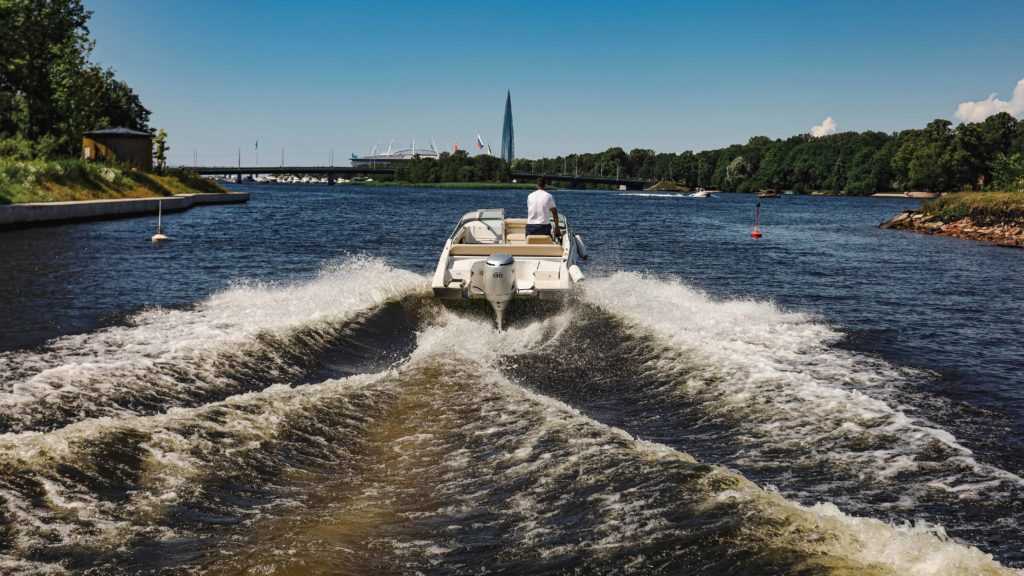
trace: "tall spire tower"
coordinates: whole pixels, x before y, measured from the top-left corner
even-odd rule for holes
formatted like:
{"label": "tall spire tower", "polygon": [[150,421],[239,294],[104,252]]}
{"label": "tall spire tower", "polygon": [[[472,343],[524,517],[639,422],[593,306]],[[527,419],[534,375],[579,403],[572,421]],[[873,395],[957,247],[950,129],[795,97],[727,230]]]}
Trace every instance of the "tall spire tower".
{"label": "tall spire tower", "polygon": [[501,144],[501,158],[511,165],[514,158],[514,139],[513,120],[511,106],[510,89],[507,94],[504,116]]}

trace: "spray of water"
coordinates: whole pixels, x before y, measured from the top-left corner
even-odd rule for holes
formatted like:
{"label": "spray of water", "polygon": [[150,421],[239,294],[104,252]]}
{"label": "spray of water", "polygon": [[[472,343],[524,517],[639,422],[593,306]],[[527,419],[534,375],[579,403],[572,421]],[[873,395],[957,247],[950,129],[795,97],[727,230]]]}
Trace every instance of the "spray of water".
{"label": "spray of water", "polygon": [[280,285],[242,282],[186,310],[151,309],[135,315],[127,325],[112,327],[98,332],[59,338],[38,351],[19,351],[0,354],[0,431],[50,429],[89,417],[156,413],[174,406],[190,406],[277,383],[294,381],[344,329],[345,322],[385,302],[426,289],[424,277],[392,268],[378,259],[359,257],[328,265],[313,280]]}
{"label": "spray of water", "polygon": [[[127,572],[153,571],[152,558],[173,558],[172,565],[211,574],[346,570],[354,573],[448,570],[456,573],[558,571],[574,566],[605,573],[691,570],[701,573],[1007,574],[987,553],[947,539],[940,527],[922,524],[900,526],[844,514],[834,504],[800,505],[725,468],[700,463],[677,447],[644,441],[511,380],[504,372],[510,357],[572,345],[565,336],[577,313],[572,309],[496,333],[490,320],[432,308],[406,361],[383,372],[297,385],[287,378],[199,405],[168,402],[145,414],[119,408],[69,418],[58,426],[0,434],[0,568],[55,573],[114,565]],[[760,436],[788,443],[795,434],[824,435],[802,411],[858,423],[866,432],[885,425],[906,436],[910,457],[920,442],[936,440],[962,458],[970,457],[955,439],[888,406],[883,392],[898,372],[828,350],[835,333],[811,319],[750,302],[716,303],[676,283],[618,275],[597,283],[586,297],[663,343],[656,370],[687,375],[679,393],[706,395]],[[190,311],[144,313],[132,325],[59,341],[42,353],[7,357],[7,407],[46,402],[45,374],[68,367],[69,398],[87,398],[95,406],[115,406],[119,385],[154,385],[138,376],[157,365],[204,372],[200,381],[216,381],[219,358],[266,354],[260,342],[270,334],[289,343],[310,329],[422,289],[423,278],[370,261],[349,262],[304,284],[231,288]],[[749,408],[765,389],[772,391],[769,413]],[[762,326],[771,333],[743,337],[734,323]],[[892,464],[886,453],[851,462]],[[19,358],[34,362],[34,368],[14,369]],[[625,290],[639,282],[645,297]],[[172,556],[184,542],[188,555]]]}
{"label": "spray of water", "polygon": [[944,491],[966,497],[990,496],[1020,489],[1024,481],[1017,475],[980,462],[949,432],[902,409],[896,397],[910,374],[882,361],[831,347],[841,335],[823,322],[805,314],[785,312],[770,303],[747,300],[717,301],[675,280],[621,272],[589,284],[585,299],[626,320],[636,334],[652,335],[662,347],[654,369],[677,379],[677,393],[698,401],[709,415],[743,432],[737,439],[745,444],[741,463],[770,465],[781,449],[797,468],[811,469],[823,465],[835,470],[850,470],[864,483],[886,483],[917,475],[924,480],[913,484],[914,489]]}

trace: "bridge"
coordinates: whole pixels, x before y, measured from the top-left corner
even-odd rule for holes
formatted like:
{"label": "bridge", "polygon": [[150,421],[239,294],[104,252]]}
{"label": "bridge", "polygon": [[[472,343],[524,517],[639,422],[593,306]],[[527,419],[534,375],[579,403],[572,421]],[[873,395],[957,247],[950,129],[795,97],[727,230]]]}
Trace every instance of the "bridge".
{"label": "bridge", "polygon": [[[318,175],[327,177],[329,184],[333,184],[338,177],[349,178],[355,176],[394,176],[395,172],[393,168],[352,167],[336,166],[203,166],[187,168],[193,172],[200,175],[235,177],[236,182],[241,182],[243,176],[263,175]],[[547,181],[566,184],[570,188],[585,184],[596,184],[617,187],[625,186],[628,190],[639,190],[651,185],[652,181],[640,179],[625,179],[609,177],[562,174],[541,174],[525,172],[511,172],[512,179],[522,182],[529,182],[544,177]]]}
{"label": "bridge", "polygon": [[380,175],[385,176],[394,176],[394,168],[384,168],[329,166],[236,166],[232,167],[203,166],[186,168],[199,175],[223,176],[234,176],[237,182],[241,182],[242,177],[247,175],[251,176],[260,174],[271,175],[319,175],[326,176],[330,185],[339,177],[366,176]]}

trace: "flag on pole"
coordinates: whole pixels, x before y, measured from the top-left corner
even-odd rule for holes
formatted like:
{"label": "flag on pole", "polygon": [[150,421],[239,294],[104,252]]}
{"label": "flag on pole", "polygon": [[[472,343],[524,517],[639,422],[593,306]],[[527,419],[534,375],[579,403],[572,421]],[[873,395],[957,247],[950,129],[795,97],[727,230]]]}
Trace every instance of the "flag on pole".
{"label": "flag on pole", "polygon": [[258,140],[256,140],[255,145],[255,149],[258,150]]}

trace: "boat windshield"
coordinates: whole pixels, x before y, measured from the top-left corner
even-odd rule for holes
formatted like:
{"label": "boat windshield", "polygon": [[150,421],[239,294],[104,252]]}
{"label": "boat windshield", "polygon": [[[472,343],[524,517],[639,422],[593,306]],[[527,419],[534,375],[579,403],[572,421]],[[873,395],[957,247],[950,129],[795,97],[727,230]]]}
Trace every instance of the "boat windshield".
{"label": "boat windshield", "polygon": [[457,243],[474,244],[494,244],[503,243],[505,238],[505,214],[503,209],[484,209],[465,214],[460,221],[459,225],[453,234],[453,238]]}

